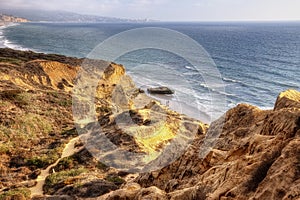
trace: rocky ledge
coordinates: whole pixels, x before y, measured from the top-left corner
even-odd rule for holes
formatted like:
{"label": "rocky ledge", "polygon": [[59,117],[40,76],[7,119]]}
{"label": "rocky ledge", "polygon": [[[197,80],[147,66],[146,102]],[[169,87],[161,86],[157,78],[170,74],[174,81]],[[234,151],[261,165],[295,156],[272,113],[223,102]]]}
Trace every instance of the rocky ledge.
{"label": "rocky ledge", "polygon": [[[33,52],[24,52],[7,49],[0,49],[0,178],[0,199],[102,199],[106,200],[121,199],[170,199],[174,200],[225,199],[300,199],[300,93],[292,89],[279,94],[273,110],[262,110],[251,105],[241,104],[231,109],[209,126],[174,111],[154,100],[136,88],[130,77],[126,75],[124,66],[113,63],[73,58],[57,55],[38,54]],[[73,120],[72,102],[82,106],[80,116],[85,119],[87,103],[79,104],[86,96],[77,96],[83,91],[89,91],[89,87],[77,88],[79,82],[96,81],[96,87],[90,89],[95,90],[93,102],[96,118],[89,121]],[[130,153],[126,164],[119,162],[125,158],[108,150],[100,161],[94,158],[100,151],[92,147],[98,146],[105,147],[101,135],[105,135],[109,142],[124,152],[131,152],[139,156],[133,159]],[[94,132],[87,137],[83,132],[79,140],[75,127],[80,131],[94,126],[95,122],[101,126],[101,133]],[[41,191],[35,189],[42,174],[46,174]],[[95,66],[106,66],[98,71]],[[82,65],[91,66],[87,69],[82,69]],[[92,73],[96,76],[86,76]]]}

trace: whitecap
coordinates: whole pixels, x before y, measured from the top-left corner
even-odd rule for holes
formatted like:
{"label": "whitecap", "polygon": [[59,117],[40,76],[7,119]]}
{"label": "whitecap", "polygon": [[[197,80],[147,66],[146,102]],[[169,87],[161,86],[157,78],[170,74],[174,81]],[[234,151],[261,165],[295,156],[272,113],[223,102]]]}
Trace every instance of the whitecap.
{"label": "whitecap", "polygon": [[267,106],[257,106],[262,110],[273,110],[273,107]]}
{"label": "whitecap", "polygon": [[233,79],[222,77],[222,80],[226,82],[239,83],[240,83],[242,82],[234,79]]}
{"label": "whitecap", "polygon": [[12,49],[24,51],[28,51],[30,49],[26,48],[25,48],[19,45],[15,44],[12,42],[6,39],[4,39],[4,46]]}
{"label": "whitecap", "polygon": [[27,48],[25,48],[19,45],[15,44],[7,39],[4,34],[3,30],[9,27],[20,25],[19,23],[10,23],[0,27],[0,47],[7,47],[13,49],[24,51],[30,50]]}

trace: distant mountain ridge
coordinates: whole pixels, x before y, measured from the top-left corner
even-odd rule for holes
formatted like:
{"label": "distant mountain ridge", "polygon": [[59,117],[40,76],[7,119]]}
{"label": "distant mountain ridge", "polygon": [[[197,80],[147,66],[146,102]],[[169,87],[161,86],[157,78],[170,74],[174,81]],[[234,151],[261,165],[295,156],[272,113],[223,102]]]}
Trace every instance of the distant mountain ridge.
{"label": "distant mountain ridge", "polygon": [[30,10],[19,10],[1,9],[0,7],[0,12],[6,13],[28,19],[29,20],[35,22],[93,22],[114,23],[118,23],[122,22],[124,23],[129,22],[127,23],[146,22],[152,21],[154,20],[144,19],[127,19],[111,17],[107,17],[92,15],[85,15],[72,12],[62,11],[52,11]]}

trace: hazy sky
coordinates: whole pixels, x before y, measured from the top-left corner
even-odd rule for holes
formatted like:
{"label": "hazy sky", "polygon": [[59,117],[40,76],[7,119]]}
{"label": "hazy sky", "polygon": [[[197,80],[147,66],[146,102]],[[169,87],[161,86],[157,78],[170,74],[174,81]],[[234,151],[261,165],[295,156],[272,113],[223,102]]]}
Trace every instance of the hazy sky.
{"label": "hazy sky", "polygon": [[127,18],[147,18],[159,20],[174,21],[212,21],[235,20],[300,20],[300,0],[64,0],[0,0],[0,8],[28,8],[58,10],[63,10],[86,14],[94,14],[104,16]]}

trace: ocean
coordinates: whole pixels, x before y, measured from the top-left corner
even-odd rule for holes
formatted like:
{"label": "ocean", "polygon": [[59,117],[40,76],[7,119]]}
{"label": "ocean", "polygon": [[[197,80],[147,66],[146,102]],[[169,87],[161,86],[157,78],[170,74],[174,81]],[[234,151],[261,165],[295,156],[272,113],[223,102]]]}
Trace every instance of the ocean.
{"label": "ocean", "polygon": [[[224,91],[214,90],[207,83],[199,71],[183,58],[173,53],[157,49],[142,49],[129,52],[119,57],[115,62],[123,64],[137,85],[144,89],[154,86],[167,85],[176,91],[174,96],[153,96],[163,103],[178,111],[208,123],[216,119],[226,111],[240,103],[248,103],[264,109],[272,109],[277,96],[282,91],[289,89],[300,90],[300,22],[218,22],[202,23],[174,23],[116,24],[70,23],[35,23],[17,24],[0,28],[0,47],[7,47],[24,50],[31,50],[39,52],[62,54],[77,57],[86,57],[99,44],[113,35],[132,29],[148,27],[157,27],[169,29],[183,33],[201,45],[212,58],[220,75]],[[212,101],[214,93],[224,96],[226,100],[225,105],[217,105],[216,101]]]}

